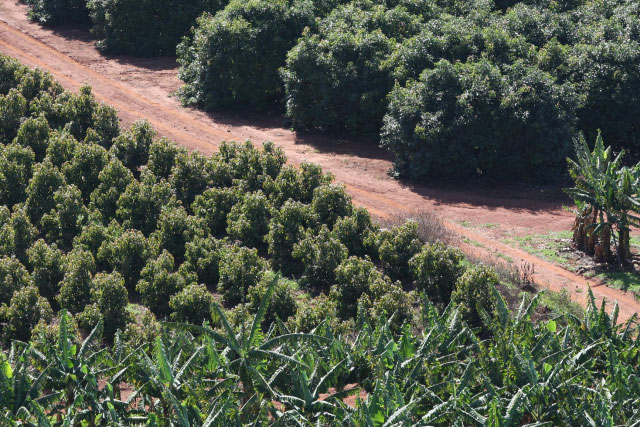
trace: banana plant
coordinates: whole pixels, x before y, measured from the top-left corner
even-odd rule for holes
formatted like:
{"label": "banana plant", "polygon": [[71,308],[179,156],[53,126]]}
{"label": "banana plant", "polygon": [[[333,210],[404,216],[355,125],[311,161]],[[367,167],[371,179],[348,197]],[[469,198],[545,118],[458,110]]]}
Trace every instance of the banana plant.
{"label": "banana plant", "polygon": [[299,420],[306,419],[310,421],[317,419],[327,422],[336,418],[341,418],[348,410],[342,402],[343,398],[356,394],[360,389],[356,387],[346,390],[336,391],[323,394],[322,391],[327,389],[327,385],[331,380],[347,363],[347,359],[344,359],[330,369],[325,375],[318,379],[316,368],[309,377],[305,369],[297,369],[294,373],[294,383],[293,394],[279,394],[278,401],[283,404],[283,410],[274,411],[275,416],[281,421],[292,419]]}
{"label": "banana plant", "polygon": [[32,360],[37,357],[36,351],[29,345],[14,342],[8,357],[0,352],[0,408],[5,408],[5,412],[0,414],[0,418],[7,420],[21,420],[24,425],[34,426],[43,424],[47,421],[41,408],[48,406],[56,398],[55,394],[42,395],[44,384],[49,367],[40,372],[34,372]]}
{"label": "banana plant", "polygon": [[324,337],[312,334],[298,333],[290,333],[274,337],[266,336],[262,333],[261,326],[272,295],[280,275],[276,275],[269,285],[249,328],[245,327],[244,321],[238,328],[232,327],[223,310],[218,304],[213,303],[212,308],[222,327],[221,333],[207,326],[197,326],[180,323],[166,323],[166,325],[179,329],[188,330],[210,337],[217,343],[224,347],[222,353],[229,361],[227,366],[233,375],[237,376],[239,385],[240,400],[243,414],[248,418],[255,416],[261,409],[261,402],[265,399],[278,399],[278,393],[273,390],[271,383],[266,377],[268,363],[280,363],[294,368],[298,367],[309,368],[304,362],[284,352],[286,345],[297,346],[303,343],[326,343],[330,341]]}
{"label": "banana plant", "polygon": [[[618,262],[621,266],[630,256],[630,243],[629,228],[640,226],[640,199],[639,195],[640,181],[640,163],[631,168],[622,166],[622,162],[625,152],[621,151],[618,155],[614,156],[611,147],[604,148],[603,137],[599,134],[592,152],[582,135],[574,141],[576,160],[568,159],[569,172],[575,183],[575,187],[563,190],[573,198],[578,208],[578,217],[585,219],[591,216],[599,220],[590,222],[585,230],[597,234],[613,235],[616,230],[618,234],[616,245]],[[609,244],[608,239],[604,239],[604,246]],[[608,253],[608,247],[603,249]]]}
{"label": "banana plant", "polygon": [[[62,310],[60,314],[59,336],[57,342],[49,344],[45,350],[46,355],[38,353],[39,357],[52,359],[46,369],[46,386],[57,391],[51,394],[52,403],[48,412],[48,418],[61,422],[63,420],[73,425],[80,423],[87,426],[101,425],[107,421],[120,422],[126,419],[129,402],[124,402],[114,397],[114,382],[117,386],[127,365],[126,358],[121,365],[108,364],[107,347],[100,347],[97,342],[103,328],[101,320],[79,346],[74,341],[70,326],[70,316],[66,310]],[[109,372],[119,372],[108,381]],[[101,387],[100,380],[105,384]]]}
{"label": "banana plant", "polygon": [[202,356],[206,345],[201,345],[194,349],[192,346],[185,347],[185,336],[174,339],[169,347],[165,346],[161,337],[157,337],[153,351],[153,359],[141,350],[136,365],[133,369],[133,376],[141,386],[137,393],[144,394],[142,404],[155,408],[160,416],[156,418],[155,422],[173,423],[180,426],[188,426],[201,423],[202,415],[198,406],[187,398],[197,389],[198,378],[192,374],[202,362]]}

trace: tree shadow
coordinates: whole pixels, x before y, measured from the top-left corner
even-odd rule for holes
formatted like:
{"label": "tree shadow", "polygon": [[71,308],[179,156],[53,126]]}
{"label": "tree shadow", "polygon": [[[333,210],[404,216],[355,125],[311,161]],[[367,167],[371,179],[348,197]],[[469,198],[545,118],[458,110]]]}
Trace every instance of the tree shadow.
{"label": "tree shadow", "polygon": [[151,71],[177,71],[179,66],[177,62],[177,57],[173,56],[140,57],[127,55],[112,55],[104,53],[103,56],[120,64],[133,66]]}
{"label": "tree shadow", "polygon": [[416,183],[401,179],[400,181],[405,188],[427,199],[434,201],[436,205],[467,205],[471,207],[481,207],[489,210],[506,209],[517,212],[541,213],[548,212],[556,212],[566,206],[571,206],[574,202],[563,192],[560,184],[538,186],[513,182],[493,182],[489,180],[478,180],[474,182],[457,183],[453,182],[434,182],[427,184]]}
{"label": "tree shadow", "polygon": [[266,112],[254,111],[246,109],[227,111],[204,111],[194,107],[186,107],[195,112],[203,113],[213,122],[231,127],[249,127],[262,131],[275,132],[275,136],[283,136],[287,134],[291,134],[296,145],[307,145],[313,148],[318,153],[353,156],[365,159],[370,159],[392,161],[394,155],[379,146],[377,142],[369,138],[348,135],[337,133],[325,133],[292,129],[291,121],[280,111]]}
{"label": "tree shadow", "polygon": [[66,25],[48,26],[41,26],[55,35],[69,41],[79,41],[85,43],[94,43],[97,39],[90,31],[90,26],[86,24],[64,24]]}
{"label": "tree shadow", "polygon": [[93,49],[102,57],[122,65],[127,65],[151,71],[174,71],[178,69],[177,56],[136,56],[121,54],[113,54],[108,52],[104,52],[97,48],[96,43],[99,39],[90,32],[90,26],[86,25],[74,24],[76,25],[64,25],[53,27],[45,27],[55,35],[68,41],[75,41],[90,44]]}
{"label": "tree shadow", "polygon": [[[517,211],[538,213],[549,212],[556,212],[564,206],[573,204],[572,200],[562,191],[563,182],[547,185],[535,185],[524,183],[498,181],[481,177],[463,182],[438,180],[427,183],[419,183],[400,178],[396,178],[401,187],[439,205],[463,204],[472,207],[482,207],[490,210],[502,208]],[[281,113],[269,113],[244,110],[204,112],[192,106],[193,110],[204,114],[213,122],[231,127],[249,127],[257,130],[275,132],[275,136],[284,136],[288,133],[292,134],[295,144],[311,146],[316,152],[325,154],[350,156],[357,160],[381,160],[389,163],[390,175],[394,156],[372,139],[335,133],[324,133],[292,130],[290,121]],[[367,179],[365,174],[362,179]],[[264,141],[253,141],[259,143]]]}

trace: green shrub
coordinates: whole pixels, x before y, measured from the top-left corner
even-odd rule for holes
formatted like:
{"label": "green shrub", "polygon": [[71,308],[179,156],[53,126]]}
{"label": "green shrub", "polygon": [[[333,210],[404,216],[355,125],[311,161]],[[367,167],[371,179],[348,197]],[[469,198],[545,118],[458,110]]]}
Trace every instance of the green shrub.
{"label": "green shrub", "polygon": [[263,151],[258,150],[249,140],[242,144],[231,142],[224,142],[220,145],[218,155],[212,158],[212,170],[214,185],[222,185],[229,186],[234,179],[234,185],[247,191],[254,191],[261,190],[267,180],[276,178],[285,162],[286,158],[282,149],[267,141],[263,145]]}
{"label": "green shrub", "polygon": [[387,230],[380,231],[377,236],[370,236],[377,241],[378,254],[386,273],[394,280],[398,280],[405,281],[411,278],[409,260],[421,250],[422,246],[417,232],[418,226],[415,221],[408,221],[400,226]]}
{"label": "green shrub", "polygon": [[[31,338],[30,340],[36,350],[49,357],[53,357],[55,355],[50,353],[52,348],[51,343],[57,343],[60,339],[60,322],[48,322],[41,320],[31,331]],[[75,317],[67,313],[67,339],[75,346],[81,345],[79,329]]]}
{"label": "green shrub", "polygon": [[271,258],[270,260],[273,269],[287,275],[294,275],[302,272],[303,265],[293,257],[294,245],[298,243],[304,235],[304,228],[314,228],[316,220],[311,207],[300,202],[288,200],[274,215],[269,224],[269,232],[265,239],[268,244],[268,252]]}
{"label": "green shrub", "polygon": [[111,53],[124,53],[138,56],[175,55],[176,46],[182,37],[186,35],[197,17],[204,11],[214,12],[224,6],[223,0],[88,0],[87,4],[93,23],[92,32],[100,39],[97,44],[99,48]]}
{"label": "green shrub", "polygon": [[99,311],[104,322],[104,336],[111,338],[119,330],[124,331],[129,319],[126,309],[129,302],[127,290],[125,286],[125,279],[120,273],[116,272],[110,274],[98,273],[93,279],[91,287],[91,301],[95,304]]}
{"label": "green shrub", "polygon": [[382,64],[394,50],[396,41],[418,30],[418,19],[402,7],[388,9],[380,2],[360,1],[337,7],[320,22],[317,32],[305,30],[297,45],[287,54],[286,67],[282,72],[286,93],[287,114],[296,127],[374,135],[379,131],[386,108],[386,95],[391,90],[393,83],[390,73]]}
{"label": "green shrub", "polygon": [[363,295],[359,301],[365,308],[369,308],[369,314],[374,325],[381,321],[386,322],[393,316],[390,325],[391,330],[396,334],[400,333],[404,325],[408,324],[413,327],[414,321],[414,312],[413,308],[414,298],[412,294],[405,292],[399,282],[393,283],[383,280],[377,280],[370,285],[371,299],[367,294]]}
{"label": "green shrub", "polygon": [[186,207],[190,207],[196,197],[208,188],[211,184],[211,177],[207,165],[208,159],[196,151],[186,156],[177,156],[170,178],[171,185],[175,189],[177,198],[182,201]]}
{"label": "green shrub", "polygon": [[129,130],[114,138],[110,151],[116,157],[130,170],[136,175],[138,174],[138,168],[148,163],[150,147],[156,134],[147,120],[139,120],[134,123]]}
{"label": "green shrub", "polygon": [[353,255],[362,257],[366,255],[368,251],[365,244],[368,234],[376,230],[371,220],[369,212],[363,208],[354,208],[352,214],[338,219],[333,228],[334,235],[344,244],[348,251],[349,255]]}
{"label": "green shrub", "polygon": [[85,306],[83,311],[79,313],[75,316],[79,329],[87,333],[92,331],[96,327],[99,322],[103,321],[103,317],[99,307],[97,303],[93,303]]}
{"label": "green shrub", "polygon": [[169,179],[174,166],[179,162],[184,163],[188,154],[186,149],[177,145],[171,141],[165,138],[160,138],[152,143],[149,149],[149,159],[146,167],[159,179]]}
{"label": "green shrub", "polygon": [[16,89],[12,87],[7,94],[0,94],[0,143],[7,144],[15,138],[20,125],[21,119],[26,115],[28,103],[24,96]]}
{"label": "green shrub", "polygon": [[134,181],[134,177],[131,171],[125,167],[121,161],[112,157],[100,172],[98,178],[99,183],[97,187],[90,195],[90,209],[94,209],[100,212],[103,222],[107,223],[116,217],[117,203],[119,198],[125,191],[128,186]]}
{"label": "green shrub", "polygon": [[449,303],[452,293],[455,288],[457,280],[464,273],[465,268],[462,263],[464,256],[459,250],[452,248],[445,247],[442,243],[426,244],[420,252],[409,261],[409,265],[415,288],[420,292],[424,292],[429,299],[436,304],[445,306]]}
{"label": "green shrub", "polygon": [[219,236],[226,230],[227,224],[227,218],[229,213],[235,204],[237,204],[241,196],[236,188],[209,188],[200,195],[196,197],[192,207],[194,214],[200,218],[204,219],[210,231],[213,235]]}
{"label": "green shrub", "polygon": [[11,215],[10,211],[8,207],[4,205],[0,205],[0,255],[5,255],[9,256],[14,254],[14,235],[13,230],[9,223]]}
{"label": "green shrub", "polygon": [[165,250],[155,259],[151,259],[143,269],[141,273],[141,279],[137,284],[136,289],[141,296],[143,304],[149,308],[156,315],[162,317],[168,316],[170,312],[169,302],[171,297],[179,292],[193,282],[193,277],[174,271],[174,259],[172,255]]}
{"label": "green shrub", "polygon": [[82,312],[85,306],[90,303],[91,293],[91,284],[92,276],[95,271],[95,262],[93,257],[90,252],[82,249],[75,249],[65,256],[64,276],[60,287],[60,291],[56,298],[59,305],[74,314]]}
{"label": "green shrub", "polygon": [[219,276],[218,291],[222,294],[224,303],[231,306],[236,305],[244,301],[248,289],[259,282],[266,268],[266,262],[258,256],[257,250],[233,245],[222,249],[222,254],[219,269]]}
{"label": "green shrub", "polygon": [[458,280],[454,291],[451,297],[451,301],[457,305],[465,320],[472,326],[482,326],[482,318],[479,311],[484,310],[487,314],[492,315],[494,311],[495,303],[493,295],[493,288],[499,284],[499,279],[495,271],[485,266],[478,266],[480,267],[469,268]]}
{"label": "green shrub", "polygon": [[351,215],[353,206],[352,207],[351,198],[346,192],[343,186],[331,184],[332,185],[323,185],[315,188],[313,192],[313,198],[311,205],[314,211],[317,215],[320,223],[325,224],[329,227],[333,227],[337,220],[342,217]]}
{"label": "green shrub", "polygon": [[12,340],[18,340],[27,341],[31,335],[31,331],[40,321],[49,322],[53,316],[53,312],[49,303],[46,298],[42,297],[35,286],[31,285],[18,290],[14,293],[4,315],[6,323],[3,333],[5,341]]}
{"label": "green shrub", "polygon": [[108,150],[112,146],[114,138],[120,134],[119,119],[116,110],[109,105],[96,103],[92,116],[92,125],[91,127],[96,133],[97,140],[93,141]]}
{"label": "green shrub", "polygon": [[315,290],[326,290],[336,281],[336,268],[347,258],[348,254],[346,247],[331,233],[324,223],[318,233],[311,229],[306,230],[300,241],[294,245],[292,256],[300,262],[303,266],[303,274],[300,282],[305,286]]}
{"label": "green shrub", "polygon": [[46,158],[52,162],[58,169],[62,170],[63,165],[71,160],[80,143],[78,141],[69,131],[69,129],[65,127],[62,131],[53,131],[50,137],[46,152]]}
{"label": "green shrub", "polygon": [[264,184],[264,189],[275,206],[281,206],[288,200],[298,201],[304,203],[310,203],[313,198],[314,190],[318,187],[325,184],[330,184],[334,177],[330,173],[323,174],[322,169],[318,166],[314,164],[303,162],[300,166],[299,170],[293,166],[287,166],[282,168],[275,179],[267,179]]}
{"label": "green shrub", "polygon": [[338,316],[342,319],[354,318],[357,313],[357,304],[362,295],[367,294],[371,291],[371,287],[379,282],[388,280],[378,271],[373,263],[367,258],[364,259],[352,256],[347,259],[335,269],[335,281],[336,285],[331,288],[331,299],[335,302]]}
{"label": "green shrub", "polygon": [[326,321],[330,322],[336,317],[336,302],[322,293],[316,297],[298,304],[296,314],[288,319],[287,323],[287,327],[293,331],[305,333],[310,332],[322,323]]}
{"label": "green shrub", "polygon": [[520,63],[502,69],[486,60],[454,64],[442,59],[431,69],[425,70],[418,81],[411,81],[404,87],[397,86],[389,96],[390,103],[381,134],[382,144],[396,155],[394,169],[400,175],[419,180],[442,178],[466,179],[481,176],[507,179],[552,180],[565,169],[562,160],[568,152],[570,140],[574,133],[576,97],[568,87],[558,85],[551,76],[539,70],[527,67]]}
{"label": "green shrub", "polygon": [[175,207],[167,207],[163,208],[159,217],[157,227],[157,231],[153,233],[152,238],[157,240],[159,245],[166,250],[168,250],[180,263],[184,259],[185,251],[185,245],[197,236],[203,236],[205,233],[204,223],[200,218],[188,215],[185,209],[181,206]]}
{"label": "green shrub", "polygon": [[202,283],[211,289],[216,289],[219,281],[219,264],[223,253],[222,245],[220,241],[211,236],[206,237],[196,236],[194,239],[186,243],[185,258],[185,263],[182,265],[188,265],[197,275],[198,283]]}
{"label": "green shrub", "polygon": [[227,217],[227,232],[231,237],[241,241],[244,245],[252,247],[264,247],[264,238],[269,230],[270,211],[271,207],[267,198],[260,190],[259,192],[245,194],[244,198],[240,200],[237,204],[233,206]]}
{"label": "green shrub", "polygon": [[76,186],[81,192],[85,201],[88,201],[91,193],[99,186],[101,182],[99,178],[101,172],[109,160],[106,149],[94,143],[89,144],[83,143],[77,146],[72,157],[61,169],[68,183]]}
{"label": "green shrub", "polygon": [[33,174],[33,170],[35,161],[35,157],[32,149],[15,143],[11,143],[5,147],[0,146],[0,203],[10,207],[25,200],[25,191]]}
{"label": "green shrub", "polygon": [[21,124],[14,142],[22,146],[31,148],[35,155],[35,161],[40,162],[45,158],[50,132],[49,124],[43,115],[36,117],[31,117],[27,119]]}
{"label": "green shrub", "polygon": [[[283,278],[279,278],[267,307],[268,307],[264,318],[263,324],[268,326],[278,318],[285,323],[292,316],[296,315],[297,305],[292,291],[292,287],[295,283]],[[255,314],[259,308],[263,298],[276,275],[272,272],[265,272],[259,282],[248,289],[247,298],[249,311]]]}
{"label": "green shrub", "polygon": [[28,271],[15,257],[10,257],[4,256],[0,258],[0,304],[4,303],[8,304],[13,296],[14,292],[33,284]]}
{"label": "green shrub", "polygon": [[37,21],[42,24],[53,26],[74,23],[78,23],[83,24],[88,22],[88,14],[86,0],[26,0],[25,2],[30,8],[29,15],[30,19]]}
{"label": "green shrub", "polygon": [[5,206],[0,205],[0,244],[0,255],[14,256],[23,264],[27,265],[27,249],[31,246],[37,235],[38,231],[31,223],[23,205],[18,205],[14,206],[13,213],[9,216],[9,209]]}
{"label": "green shrub", "polygon": [[140,181],[135,180],[131,182],[120,196],[117,202],[116,216],[125,228],[133,228],[142,231],[147,237],[157,228],[158,220],[163,209],[174,207],[178,204],[171,186],[165,181],[156,182],[152,174],[143,174]]}
{"label": "green shrub", "polygon": [[54,297],[58,294],[60,283],[64,277],[64,255],[55,245],[49,246],[44,240],[40,239],[31,246],[27,252],[33,281],[39,292],[45,298],[51,303],[55,303]]}
{"label": "green shrub", "polygon": [[[62,86],[56,82],[51,74],[41,69],[31,69],[24,67],[18,70],[14,76],[17,90],[21,93],[30,104],[29,107],[33,107],[33,102],[45,94],[57,96],[63,93]],[[83,93],[84,86],[79,90]],[[29,109],[33,112],[31,108]]]}
{"label": "green shrub", "polygon": [[[152,255],[152,249],[150,243],[140,231],[136,230],[127,230],[116,238],[107,240],[102,244],[98,252],[98,260],[120,274],[124,279],[125,286],[128,291],[134,291],[139,280],[141,272]],[[106,323],[105,325],[105,334],[106,332]]]}
{"label": "green shrub", "polygon": [[252,0],[248,1],[232,0],[225,8],[214,16],[206,14],[199,18],[191,38],[183,41],[178,47],[179,62],[181,66],[179,76],[186,84],[180,91],[181,99],[188,104],[196,104],[209,109],[217,109],[223,107],[265,107],[282,100],[283,90],[278,69],[284,65],[287,51],[293,46],[305,26],[313,23],[313,10],[311,2],[296,0]]}
{"label": "green shrub", "polygon": [[89,220],[89,210],[83,205],[82,194],[78,188],[74,185],[66,185],[60,187],[53,195],[55,206],[50,212],[42,216],[40,222],[42,231],[46,236],[48,241],[55,242],[60,246],[66,248],[70,248],[73,240],[81,231],[83,226]]}
{"label": "green shrub", "polygon": [[63,133],[68,133],[78,141],[84,141],[88,134],[88,129],[93,129],[95,134],[91,133],[91,138],[104,147],[108,149],[112,138],[118,135],[119,129],[117,114],[113,108],[97,102],[93,96],[91,87],[85,84],[81,86],[77,94],[56,89],[53,94],[45,93],[31,102],[30,109],[34,116],[44,114],[49,123],[50,129],[63,129]]}
{"label": "green shrub", "polygon": [[172,296],[170,300],[169,305],[172,311],[171,318],[174,321],[190,323],[197,325],[201,325],[203,321],[211,319],[211,306],[214,301],[213,295],[207,290],[206,286],[193,284],[188,286],[178,293]]}
{"label": "green shrub", "polygon": [[43,215],[50,212],[55,206],[54,194],[65,182],[64,176],[47,158],[43,162],[35,166],[33,176],[26,190],[27,199],[26,200],[26,208],[32,223],[38,225]]}
{"label": "green shrub", "polygon": [[136,348],[144,344],[148,344],[153,343],[160,334],[160,323],[152,312],[146,308],[142,308],[142,314],[138,316],[135,322],[128,323],[123,334],[124,339],[129,346]]}
{"label": "green shrub", "polygon": [[80,234],[76,236],[73,242],[74,248],[82,248],[88,250],[94,257],[97,262],[98,270],[104,270],[109,269],[107,257],[104,254],[100,255],[100,249],[103,245],[107,246],[111,245],[114,240],[123,234],[123,229],[117,221],[113,220],[106,226],[94,219],[92,219],[90,223],[84,226]]}
{"label": "green shrub", "polygon": [[4,95],[8,93],[12,88],[16,88],[18,86],[20,79],[28,68],[20,63],[17,59],[4,55],[0,55],[0,94]]}

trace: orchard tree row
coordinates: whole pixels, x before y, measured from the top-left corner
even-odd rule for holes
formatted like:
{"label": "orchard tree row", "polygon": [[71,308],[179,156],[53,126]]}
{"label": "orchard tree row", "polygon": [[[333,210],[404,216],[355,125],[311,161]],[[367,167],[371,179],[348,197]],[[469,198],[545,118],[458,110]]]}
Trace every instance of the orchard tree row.
{"label": "orchard tree row", "polygon": [[257,310],[269,283],[281,273],[265,318],[268,323],[278,318],[296,330],[310,330],[326,317],[353,322],[359,307],[376,320],[393,315],[393,330],[398,332],[404,323],[413,323],[417,293],[427,293],[436,305],[446,306],[451,299],[461,304],[467,320],[479,324],[476,303],[491,310],[490,288],[498,282],[495,273],[484,268],[465,268],[461,254],[438,243],[424,245],[419,238],[415,221],[390,229],[379,229],[364,209],[355,208],[343,187],[333,184],[332,177],[313,164],[304,163],[298,168],[287,165],[283,152],[268,141],[260,151],[250,143],[223,143],[211,158],[178,147],[166,139],[157,139],[149,124],[141,121],[121,132],[114,109],[96,102],[87,86],[76,95],[65,91],[45,73],[27,69],[8,57],[0,57],[0,76],[5,84],[0,91],[0,327],[5,340],[29,338],[31,329],[40,321],[48,322],[60,308],[69,311],[83,330],[89,331],[102,319],[106,338],[135,321],[127,308],[130,300],[141,303],[156,317],[199,324],[210,319],[210,305],[217,299],[238,318]]}
{"label": "orchard tree row", "polygon": [[[183,102],[211,110],[260,109],[284,112],[296,129],[366,135],[395,154],[395,174],[417,180],[444,179],[467,179],[479,176],[509,180],[550,182],[565,172],[564,159],[571,150],[571,140],[580,132],[593,141],[598,132],[617,150],[625,147],[633,159],[640,157],[640,70],[640,6],[633,0],[535,0],[518,2],[506,0],[289,0],[175,1],[89,0],[88,7],[100,45],[109,50],[139,54],[173,53],[180,36],[187,35],[177,48],[181,79],[185,82],[181,95]],[[37,0],[33,14],[49,3],[54,11],[82,9],[85,0]]]}

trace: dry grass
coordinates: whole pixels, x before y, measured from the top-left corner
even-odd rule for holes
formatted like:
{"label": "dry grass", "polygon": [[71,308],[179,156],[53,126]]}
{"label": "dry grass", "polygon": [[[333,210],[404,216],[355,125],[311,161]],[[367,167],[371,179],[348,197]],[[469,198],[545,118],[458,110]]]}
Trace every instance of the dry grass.
{"label": "dry grass", "polygon": [[459,241],[459,237],[452,231],[445,227],[439,216],[431,212],[421,211],[406,215],[395,215],[388,218],[378,220],[379,225],[384,228],[389,228],[403,224],[408,220],[414,220],[418,225],[418,236],[423,243],[432,243],[439,241],[449,246],[456,246]]}

